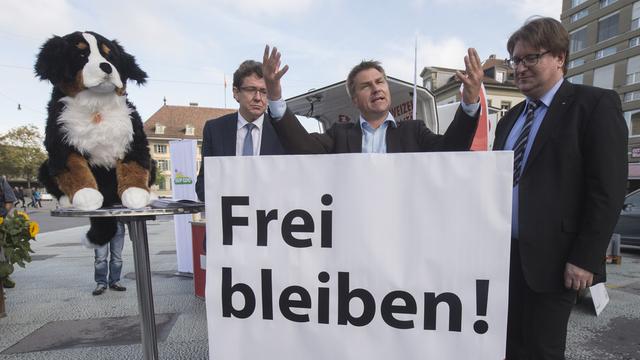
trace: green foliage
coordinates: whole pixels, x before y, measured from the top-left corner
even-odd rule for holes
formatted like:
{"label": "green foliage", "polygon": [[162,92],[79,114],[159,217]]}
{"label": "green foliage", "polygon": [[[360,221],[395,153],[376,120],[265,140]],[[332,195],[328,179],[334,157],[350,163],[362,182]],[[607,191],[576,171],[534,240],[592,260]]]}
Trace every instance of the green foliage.
{"label": "green foliage", "polygon": [[28,125],[11,129],[0,137],[0,174],[6,175],[10,179],[15,179],[22,178],[30,182],[36,180],[38,169],[47,157],[42,147],[42,136],[36,126],[32,125]]}
{"label": "green foliage", "polygon": [[0,257],[0,279],[7,277],[14,271],[14,264],[24,268],[27,262],[31,262],[31,258],[30,253],[34,252],[31,248],[30,241],[35,239],[38,230],[38,224],[29,220],[28,216],[21,212],[14,212],[1,220],[0,227],[0,249],[2,249]]}

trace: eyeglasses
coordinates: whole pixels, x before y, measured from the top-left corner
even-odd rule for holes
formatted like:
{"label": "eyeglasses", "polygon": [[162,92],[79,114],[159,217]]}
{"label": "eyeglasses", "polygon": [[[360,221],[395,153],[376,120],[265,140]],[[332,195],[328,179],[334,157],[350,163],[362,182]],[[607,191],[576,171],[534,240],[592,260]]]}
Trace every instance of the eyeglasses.
{"label": "eyeglasses", "polygon": [[267,95],[267,91],[265,88],[247,87],[239,87],[239,90],[253,96],[259,93],[261,96],[265,96]]}
{"label": "eyeglasses", "polygon": [[550,52],[551,51],[546,51],[541,53],[535,54],[528,54],[521,58],[519,57],[513,57],[510,59],[505,60],[506,64],[512,68],[515,69],[518,65],[522,63],[526,67],[532,67],[536,65],[541,57]]}

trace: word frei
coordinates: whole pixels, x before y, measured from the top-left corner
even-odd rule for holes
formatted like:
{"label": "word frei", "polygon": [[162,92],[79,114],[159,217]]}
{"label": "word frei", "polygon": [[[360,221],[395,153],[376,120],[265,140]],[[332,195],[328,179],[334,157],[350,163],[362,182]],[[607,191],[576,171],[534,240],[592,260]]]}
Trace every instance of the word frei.
{"label": "word frei", "polygon": [[[337,275],[337,294],[333,295],[337,303],[337,313],[334,320],[330,317],[329,305],[332,298],[330,288],[326,286],[318,286],[313,295],[307,288],[299,285],[288,286],[277,295],[277,306],[283,318],[293,322],[303,323],[311,321],[310,312],[315,308],[317,323],[322,324],[329,324],[333,321],[338,325],[349,325],[361,327],[371,324],[378,310],[382,319],[388,326],[398,329],[412,329],[418,327],[433,331],[437,330],[437,310],[439,305],[446,304],[449,310],[448,323],[448,332],[462,332],[463,305],[459,296],[452,292],[437,293],[428,291],[421,294],[423,316],[420,325],[416,325],[414,320],[407,317],[418,314],[418,303],[411,293],[398,289],[385,294],[381,299],[370,291],[363,288],[350,288],[352,273],[339,271]],[[221,305],[223,317],[245,319],[254,315],[259,300],[263,320],[274,320],[273,269],[260,269],[260,288],[258,293],[249,284],[233,281],[233,271],[231,267],[222,267]],[[301,234],[315,234],[316,222],[308,211],[301,209],[292,209],[284,215],[280,223],[281,240],[289,246],[296,248],[308,248],[313,246],[312,238]],[[233,212],[234,208],[251,205],[249,196],[221,196],[221,203],[223,246],[234,246],[233,227],[250,227],[250,218],[245,216],[235,216]],[[267,228],[271,222],[279,222],[279,209],[256,209],[252,224],[256,230],[256,246],[269,246]],[[321,211],[320,222],[320,248],[333,248],[332,228],[332,210],[328,208],[333,202],[333,197],[329,194],[324,194],[321,199],[322,205],[328,209]],[[489,293],[489,280],[476,279],[476,315],[484,318],[487,314],[487,304]],[[474,322],[473,329],[478,334],[485,334],[490,326],[485,320],[479,319]],[[320,271],[317,277],[320,284],[330,284],[332,275],[325,271]],[[353,300],[362,304],[362,313],[352,315],[350,306]],[[241,306],[234,306],[234,302],[240,295],[244,301]]]}

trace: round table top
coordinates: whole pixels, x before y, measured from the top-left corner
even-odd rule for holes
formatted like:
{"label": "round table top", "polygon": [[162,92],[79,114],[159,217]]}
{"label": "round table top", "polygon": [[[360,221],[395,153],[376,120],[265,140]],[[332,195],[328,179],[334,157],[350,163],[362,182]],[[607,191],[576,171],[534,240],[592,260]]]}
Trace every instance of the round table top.
{"label": "round table top", "polygon": [[204,211],[204,202],[191,202],[168,201],[164,200],[160,203],[153,203],[145,208],[135,209],[126,208],[120,205],[106,208],[102,208],[94,210],[82,210],[71,208],[59,208],[51,211],[51,215],[55,217],[126,217],[149,216],[171,215],[182,214],[190,214]]}

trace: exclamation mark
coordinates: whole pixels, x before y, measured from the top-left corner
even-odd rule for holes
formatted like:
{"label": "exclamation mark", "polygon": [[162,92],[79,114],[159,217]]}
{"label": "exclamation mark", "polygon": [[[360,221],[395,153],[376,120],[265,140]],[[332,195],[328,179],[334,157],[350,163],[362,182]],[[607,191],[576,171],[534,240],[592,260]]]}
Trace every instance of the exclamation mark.
{"label": "exclamation mark", "polygon": [[[476,280],[476,300],[477,316],[486,316],[487,312],[487,305],[489,284],[489,280]],[[483,320],[477,320],[474,324],[474,331],[479,334],[485,334],[488,330],[488,323]]]}

